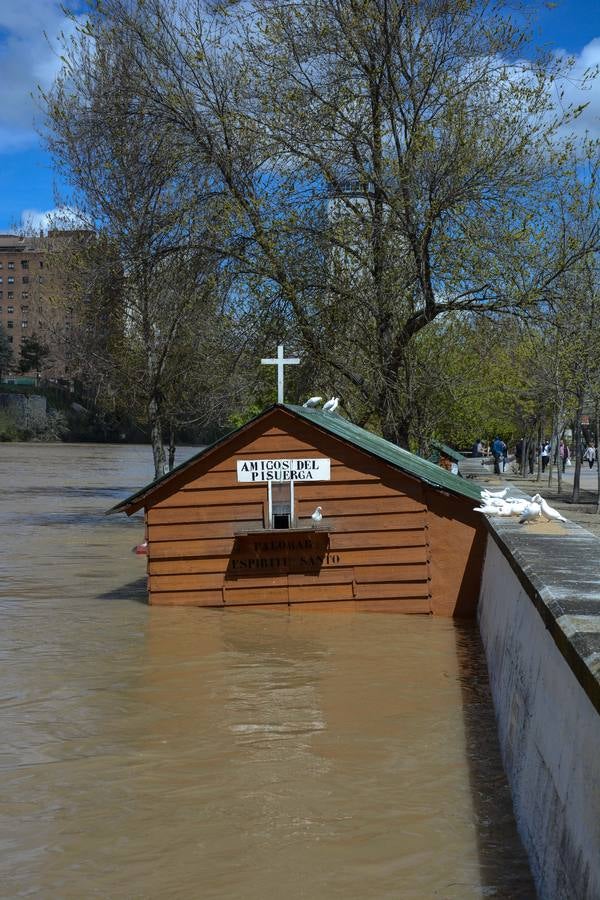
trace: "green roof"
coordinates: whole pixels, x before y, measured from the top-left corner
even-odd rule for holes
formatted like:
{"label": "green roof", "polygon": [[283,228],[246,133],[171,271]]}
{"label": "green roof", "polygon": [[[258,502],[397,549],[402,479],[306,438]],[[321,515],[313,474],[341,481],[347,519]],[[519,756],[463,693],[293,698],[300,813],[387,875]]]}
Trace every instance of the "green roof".
{"label": "green roof", "polygon": [[354,424],[342,416],[300,406],[284,404],[285,408],[334,435],[375,456],[397,467],[434,487],[460,494],[478,501],[481,496],[481,489],[474,484],[384,439]]}
{"label": "green roof", "polygon": [[431,441],[431,446],[450,459],[458,463],[465,459],[464,455],[447,445],[437,441]]}
{"label": "green roof", "polygon": [[278,408],[283,408],[327,432],[427,483],[434,487],[480,501],[481,492],[479,487],[412,453],[354,424],[347,419],[335,413],[326,413],[319,409],[312,409],[289,404],[271,406],[249,422],[208,446],[172,470],[118,503],[107,512],[125,511],[128,506],[139,508],[143,505],[143,500],[159,486],[167,482],[219,446],[224,445],[238,433],[243,431],[259,419]]}

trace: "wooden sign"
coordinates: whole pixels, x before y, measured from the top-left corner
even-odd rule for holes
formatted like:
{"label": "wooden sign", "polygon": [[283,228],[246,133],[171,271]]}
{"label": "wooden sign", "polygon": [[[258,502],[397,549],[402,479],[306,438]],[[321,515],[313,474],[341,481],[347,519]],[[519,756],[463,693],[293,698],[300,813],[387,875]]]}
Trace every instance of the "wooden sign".
{"label": "wooden sign", "polygon": [[306,458],[302,459],[250,459],[237,461],[237,482],[247,482],[256,483],[272,481],[321,481],[330,480],[330,459],[316,458]]}
{"label": "wooden sign", "polygon": [[274,576],[288,574],[317,574],[324,565],[339,565],[340,559],[338,553],[329,553],[329,534],[322,532],[287,532],[283,531],[277,534],[272,533],[237,536],[229,561],[226,575],[227,579],[244,578],[250,576]]}

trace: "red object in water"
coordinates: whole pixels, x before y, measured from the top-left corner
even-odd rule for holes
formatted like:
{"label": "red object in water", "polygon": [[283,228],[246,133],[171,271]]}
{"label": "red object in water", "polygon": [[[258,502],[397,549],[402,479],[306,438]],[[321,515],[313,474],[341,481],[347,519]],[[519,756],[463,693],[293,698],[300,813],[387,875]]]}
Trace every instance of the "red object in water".
{"label": "red object in water", "polygon": [[148,551],[148,542],[146,539],[144,542],[135,546],[134,551],[136,555],[146,555]]}

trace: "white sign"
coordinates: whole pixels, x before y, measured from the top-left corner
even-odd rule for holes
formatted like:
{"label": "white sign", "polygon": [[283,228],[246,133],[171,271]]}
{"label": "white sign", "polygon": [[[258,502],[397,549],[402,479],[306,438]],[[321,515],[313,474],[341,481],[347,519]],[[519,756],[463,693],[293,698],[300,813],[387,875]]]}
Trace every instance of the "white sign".
{"label": "white sign", "polygon": [[263,459],[237,460],[237,476],[238,482],[300,481],[315,481],[330,480],[330,459],[314,458],[304,459]]}

